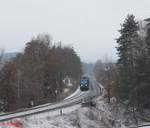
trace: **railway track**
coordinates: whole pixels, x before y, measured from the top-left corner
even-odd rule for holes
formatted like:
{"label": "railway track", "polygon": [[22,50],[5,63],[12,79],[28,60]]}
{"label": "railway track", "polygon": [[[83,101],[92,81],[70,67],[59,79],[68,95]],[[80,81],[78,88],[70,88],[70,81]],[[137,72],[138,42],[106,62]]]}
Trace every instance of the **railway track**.
{"label": "railway track", "polygon": [[70,106],[72,106],[76,104],[80,104],[82,99],[85,98],[92,98],[97,96],[98,94],[99,96],[99,92],[98,88],[99,89],[98,85],[93,82],[92,81],[92,85],[94,89],[95,90],[84,92],[79,91],[77,94],[63,100],[64,101],[54,103],[50,103],[34,107],[21,110],[16,111],[3,114],[0,115],[0,121],[5,121],[10,120],[14,118],[24,117],[27,116],[41,113],[49,111],[51,111],[63,108]]}

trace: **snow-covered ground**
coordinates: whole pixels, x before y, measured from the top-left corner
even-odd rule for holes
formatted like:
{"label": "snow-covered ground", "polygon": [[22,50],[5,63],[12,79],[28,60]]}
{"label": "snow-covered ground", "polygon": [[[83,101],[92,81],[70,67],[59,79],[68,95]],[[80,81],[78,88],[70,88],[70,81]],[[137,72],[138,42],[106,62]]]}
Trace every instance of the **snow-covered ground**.
{"label": "snow-covered ground", "polygon": [[86,107],[83,108],[79,105],[75,105],[77,106],[67,108],[62,110],[62,115],[60,115],[60,111],[57,111],[59,110],[53,112],[42,114],[41,114],[34,116],[27,117],[23,119],[22,120],[23,124],[23,128],[107,128],[107,126],[102,122],[100,117],[98,113],[93,109]]}
{"label": "snow-covered ground", "polygon": [[[46,112],[22,118],[19,120],[22,122],[23,126],[23,128],[130,128],[130,126],[124,126],[124,122],[125,120],[122,113],[117,108],[113,107],[113,105],[109,104],[106,103],[102,96],[99,97],[95,99],[97,102],[97,106],[96,108],[92,107],[82,107],[80,104],[65,108],[61,109],[56,109],[58,110]],[[144,126],[146,127],[141,127],[144,128],[150,128],[150,126]]]}
{"label": "snow-covered ground", "polygon": [[[122,106],[115,103],[107,103],[106,99],[105,99],[101,96],[96,99],[97,101],[97,107],[98,111],[100,111],[103,122],[104,122],[110,126],[110,128],[138,128],[139,125],[139,128],[150,128],[150,126],[145,126],[147,125],[145,124],[150,125],[150,123],[143,122],[143,121],[138,119],[138,127],[137,125],[134,118],[133,119],[133,114],[131,112],[127,112],[125,108]],[[146,125],[144,126],[141,125]]]}
{"label": "snow-covered ground", "polygon": [[99,97],[100,98],[96,99],[98,103],[98,107],[97,108],[91,107],[81,107],[81,105],[74,105],[74,106],[61,109],[49,112],[38,114],[31,116],[27,116],[29,117],[22,118],[23,128],[114,128],[124,128],[123,124],[121,127],[120,122],[119,123],[113,124],[113,120],[112,115],[109,110],[107,106],[106,108],[104,101],[100,101],[98,100],[103,98]]}
{"label": "snow-covered ground", "polygon": [[[23,128],[128,128],[130,127],[125,127],[121,121],[122,119],[121,114],[120,117],[120,121],[116,119],[115,115],[112,114],[115,114],[111,112],[111,110],[110,106],[106,106],[108,105],[103,101],[98,101],[98,108],[90,107],[81,107],[81,105],[75,105],[71,107],[66,108],[48,112],[38,114],[26,117],[20,119],[23,125]],[[146,127],[141,127],[144,128],[150,128],[149,126],[144,126]]]}
{"label": "snow-covered ground", "polygon": [[[102,117],[100,112],[94,108],[88,107],[81,107],[81,105],[79,104],[73,106],[61,109],[56,109],[58,110],[43,113],[37,114],[30,116],[22,118],[21,121],[23,125],[23,128],[108,128],[109,124],[103,120],[103,117]],[[65,99],[67,99],[73,97],[82,92],[80,92],[78,88],[77,91],[73,94],[70,96]]]}
{"label": "snow-covered ground", "polygon": [[[23,128],[114,128],[112,127],[119,128],[124,128],[124,126],[119,123],[113,122],[114,118],[113,119],[112,114],[108,106],[104,103],[103,98],[101,95],[100,97],[96,99],[97,103],[97,108],[87,107],[81,107],[81,105],[74,105],[74,106],[56,110],[44,113],[38,114],[31,116],[27,116],[29,117],[22,118]],[[74,96],[79,93],[79,88],[76,92],[67,98],[66,99],[70,98]],[[117,124],[114,124],[115,123]]]}
{"label": "snow-covered ground", "polygon": [[[125,115],[127,116],[124,115],[125,109],[119,106],[115,106],[117,105],[113,103],[108,104],[105,99],[104,96],[104,91],[99,97],[94,99],[97,105],[96,104],[97,108],[93,107],[87,106],[89,107],[83,107],[79,104],[72,106],[60,109],[54,110],[48,111],[50,112],[45,112],[38,114],[33,115],[22,118],[20,120],[23,125],[23,128],[130,128],[130,126],[125,126],[125,121],[126,123],[127,117],[131,122],[133,121],[129,114]],[[66,100],[71,99],[69,98],[75,97],[82,94],[78,88],[74,93],[65,99]],[[150,126],[144,126],[146,127],[141,127],[144,128],[150,128]]]}

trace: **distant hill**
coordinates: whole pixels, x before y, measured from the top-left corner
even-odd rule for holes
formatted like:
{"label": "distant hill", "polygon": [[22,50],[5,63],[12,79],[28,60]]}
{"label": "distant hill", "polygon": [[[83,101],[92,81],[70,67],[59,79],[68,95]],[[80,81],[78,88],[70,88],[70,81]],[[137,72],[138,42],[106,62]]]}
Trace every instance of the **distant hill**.
{"label": "distant hill", "polygon": [[13,52],[9,53],[4,53],[2,60],[2,63],[4,63],[9,61],[14,58],[15,58],[18,53],[16,52]]}

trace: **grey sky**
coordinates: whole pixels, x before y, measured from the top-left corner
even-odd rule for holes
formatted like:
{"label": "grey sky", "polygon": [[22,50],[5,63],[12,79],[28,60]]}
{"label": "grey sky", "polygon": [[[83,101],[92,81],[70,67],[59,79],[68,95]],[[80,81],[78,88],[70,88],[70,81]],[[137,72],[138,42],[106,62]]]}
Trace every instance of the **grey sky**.
{"label": "grey sky", "polygon": [[25,43],[35,36],[40,33],[48,33],[52,36],[54,41],[62,41],[63,44],[68,44],[73,45],[75,49],[80,56],[82,60],[92,62],[102,58],[107,55],[114,60],[116,59],[115,43],[114,39],[118,37],[118,33],[117,30],[120,29],[120,23],[122,23],[127,14],[133,13],[136,17],[141,19],[145,18],[150,17],[150,0],[0,0],[0,47],[5,48],[7,52],[20,51],[25,47]]}

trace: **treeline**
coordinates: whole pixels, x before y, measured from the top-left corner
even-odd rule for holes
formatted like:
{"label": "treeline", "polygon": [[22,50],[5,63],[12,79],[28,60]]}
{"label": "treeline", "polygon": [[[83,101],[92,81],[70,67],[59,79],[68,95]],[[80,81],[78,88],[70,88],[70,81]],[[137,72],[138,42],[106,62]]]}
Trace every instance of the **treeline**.
{"label": "treeline", "polygon": [[[132,108],[131,110],[136,111],[134,110],[142,112],[145,108],[149,109],[150,107],[150,19],[144,20],[146,21],[138,22],[136,21],[134,15],[128,15],[121,27],[120,31],[119,29],[120,37],[116,39],[117,45],[116,50],[117,48],[118,59],[116,64],[112,63],[99,64],[102,62],[97,62],[97,65],[95,66],[96,78],[106,84],[107,89],[109,95],[108,96],[109,98],[113,96],[115,96],[116,97],[118,102],[124,103],[127,107],[128,108]],[[109,94],[110,90],[111,94]],[[97,66],[100,65],[102,66]]]}
{"label": "treeline", "polygon": [[73,48],[69,47],[62,47],[61,42],[56,44],[52,44],[52,41],[49,35],[40,35],[35,38],[34,38],[29,42],[26,45],[25,49],[23,53],[19,53],[12,61],[6,63],[0,71],[0,98],[1,108],[6,111],[10,111],[15,110],[19,108],[24,108],[34,104],[35,105],[47,102],[55,102],[57,97],[63,92],[64,86],[63,79],[67,76],[73,78],[74,80],[78,80],[81,74],[81,64],[79,56],[76,53]]}

